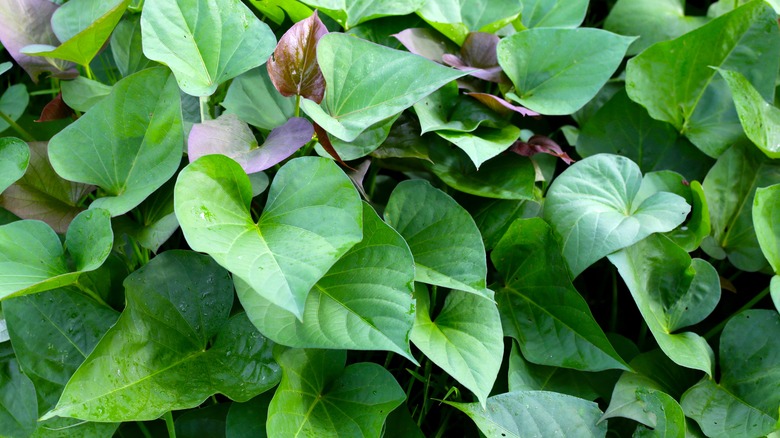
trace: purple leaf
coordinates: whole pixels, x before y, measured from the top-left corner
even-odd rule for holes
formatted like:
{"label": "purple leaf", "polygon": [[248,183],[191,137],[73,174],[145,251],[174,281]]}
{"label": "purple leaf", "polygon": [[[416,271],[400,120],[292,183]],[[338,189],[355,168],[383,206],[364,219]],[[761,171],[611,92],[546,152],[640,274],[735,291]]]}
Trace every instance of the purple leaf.
{"label": "purple leaf", "polygon": [[269,168],[290,156],[302,146],[312,139],[313,128],[310,122],[302,118],[292,118],[287,122],[271,131],[263,145],[258,147],[257,141],[248,125],[242,121],[234,114],[226,114],[215,120],[208,120],[193,126],[188,139],[188,155],[191,163],[201,156],[211,154],[222,154],[236,160],[247,173],[255,173]]}
{"label": "purple leaf", "polygon": [[17,63],[28,72],[33,81],[37,83],[38,77],[42,72],[49,72],[58,77],[72,77],[75,71],[71,69],[74,64],[66,61],[49,58],[33,57],[21,53],[21,49],[29,45],[38,44],[56,46],[60,44],[52,29],[50,21],[53,14],[59,6],[47,0],[1,0],[0,5],[0,41]]}
{"label": "purple leaf", "polygon": [[320,38],[328,32],[326,28],[315,11],[310,17],[295,24],[281,37],[277,46],[267,63],[267,68],[271,81],[280,93],[285,96],[299,95],[319,103],[323,100],[325,88],[325,81],[317,62],[316,53],[316,47]]}
{"label": "purple leaf", "polygon": [[410,52],[437,62],[442,62],[442,56],[448,53],[452,53],[458,50],[457,46],[439,34],[432,30],[421,28],[410,28],[391,36],[399,40],[404,47]]}
{"label": "purple leaf", "polygon": [[64,119],[72,116],[74,113],[73,109],[66,104],[62,98],[62,93],[60,92],[54,99],[44,106],[40,116],[35,122],[44,122]]}
{"label": "purple leaf", "polygon": [[471,92],[466,94],[473,97],[491,109],[503,115],[506,115],[513,111],[521,114],[524,116],[539,116],[539,113],[533,111],[524,107],[514,105],[499,97],[491,94]]}
{"label": "purple leaf", "polygon": [[317,139],[320,144],[330,156],[340,164],[349,169],[354,170],[342,160],[338,153],[333,146],[330,140],[327,132],[320,126],[315,122],[313,128],[317,135]]}
{"label": "purple leaf", "polygon": [[499,41],[499,37],[493,34],[478,32],[471,32],[466,38],[460,50],[460,57],[449,53],[442,56],[443,62],[462,71],[470,71],[470,75],[487,81],[499,83],[507,83],[508,79],[504,74],[498,63],[496,48]]}
{"label": "purple leaf", "polygon": [[370,167],[371,161],[370,159],[366,159],[357,165],[355,169],[347,171],[347,174],[361,195],[365,200],[370,200],[363,186],[363,182],[368,171]]}
{"label": "purple leaf", "polygon": [[538,135],[534,135],[526,142],[518,141],[513,144],[510,148],[511,151],[517,153],[518,155],[530,157],[538,153],[543,153],[555,156],[559,158],[567,164],[571,164],[576,162],[568,156],[556,142],[546,136]]}

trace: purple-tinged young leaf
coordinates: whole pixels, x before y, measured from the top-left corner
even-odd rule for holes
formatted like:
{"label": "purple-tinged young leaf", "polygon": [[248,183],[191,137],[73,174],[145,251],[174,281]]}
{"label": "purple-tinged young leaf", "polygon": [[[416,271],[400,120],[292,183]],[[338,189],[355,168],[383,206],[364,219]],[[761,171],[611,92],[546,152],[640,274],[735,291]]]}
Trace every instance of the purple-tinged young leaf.
{"label": "purple-tinged young leaf", "polygon": [[333,146],[328,135],[327,131],[320,126],[315,122],[313,125],[318,141],[328,154],[335,160],[340,164],[349,169],[354,171],[355,169],[352,168],[343,161]]}
{"label": "purple-tinged young leaf", "polygon": [[357,165],[355,169],[346,172],[348,176],[352,181],[355,186],[361,195],[364,199],[369,200],[369,197],[365,190],[363,186],[363,182],[371,164],[371,159],[369,158],[363,161]]}
{"label": "purple-tinged young leaf", "polygon": [[310,17],[295,24],[281,37],[273,53],[267,62],[267,67],[270,78],[277,90],[284,96],[299,95],[314,101],[320,104],[324,96],[325,81],[317,61],[316,48],[319,39],[328,32],[326,28],[315,11]]}
{"label": "purple-tinged young leaf", "polygon": [[64,101],[62,97],[62,91],[56,97],[47,104],[44,107],[39,118],[34,122],[44,122],[64,119],[69,117],[75,112]]}
{"label": "purple-tinged young leaf", "polygon": [[471,92],[466,94],[476,99],[493,110],[503,115],[506,115],[513,111],[521,114],[524,116],[539,116],[539,113],[518,105],[514,105],[500,97],[491,94]]}
{"label": "purple-tinged young leaf", "polygon": [[212,154],[220,154],[228,156],[238,162],[247,173],[254,173],[267,169],[288,157],[311,139],[313,134],[313,129],[310,122],[302,118],[292,118],[285,124],[272,130],[263,145],[258,147],[257,141],[248,125],[233,114],[226,114],[215,120],[208,120],[193,126],[188,139],[188,152],[190,163],[202,156]]}
{"label": "purple-tinged young leaf", "polygon": [[481,32],[471,32],[466,38],[458,56],[449,53],[442,55],[442,61],[446,64],[461,70],[470,71],[470,75],[487,81],[499,83],[508,83],[508,78],[504,75],[502,70],[497,61],[496,48],[499,41],[499,37],[492,34]]}
{"label": "purple-tinged young leaf", "polygon": [[527,142],[519,141],[515,142],[510,149],[511,151],[523,156],[530,157],[539,153],[543,153],[558,157],[568,165],[576,162],[568,156],[556,142],[546,136],[538,135],[533,135]]}
{"label": "purple-tinged young leaf", "polygon": [[443,55],[450,53],[455,53],[458,49],[456,45],[433,30],[422,28],[411,28],[393,35],[410,52],[424,57],[437,62],[442,62]]}
{"label": "purple-tinged young leaf", "polygon": [[50,22],[52,16],[59,6],[47,0],[1,0],[0,5],[0,41],[17,63],[29,74],[33,81],[37,83],[38,77],[42,72],[52,72],[54,76],[64,75],[71,75],[68,71],[73,64],[65,61],[38,57],[32,57],[21,53],[21,49],[32,44],[59,45],[59,41],[53,32]]}

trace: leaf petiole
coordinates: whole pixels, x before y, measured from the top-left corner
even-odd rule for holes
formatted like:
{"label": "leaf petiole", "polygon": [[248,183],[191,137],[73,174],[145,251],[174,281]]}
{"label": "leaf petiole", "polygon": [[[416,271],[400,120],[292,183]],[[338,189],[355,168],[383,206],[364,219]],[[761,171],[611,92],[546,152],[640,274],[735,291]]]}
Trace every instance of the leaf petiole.
{"label": "leaf petiole", "polygon": [[165,421],[168,432],[168,434],[170,438],[176,438],[175,426],[174,423],[171,410],[162,415]]}
{"label": "leaf petiole", "polygon": [[0,117],[24,139],[25,141],[30,142],[36,141],[32,135],[19,125],[7,115],[4,112],[0,111]]}

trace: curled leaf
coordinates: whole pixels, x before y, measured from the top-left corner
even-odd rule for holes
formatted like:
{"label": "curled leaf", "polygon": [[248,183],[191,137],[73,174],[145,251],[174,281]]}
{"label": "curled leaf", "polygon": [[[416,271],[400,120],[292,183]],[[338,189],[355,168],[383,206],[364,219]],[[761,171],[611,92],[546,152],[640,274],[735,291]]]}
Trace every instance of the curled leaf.
{"label": "curled leaf", "polygon": [[314,130],[317,135],[317,138],[320,144],[330,156],[340,164],[349,169],[356,170],[352,168],[343,161],[333,146],[329,138],[327,131],[320,126],[316,123],[314,123]]}
{"label": "curled leaf", "polygon": [[448,53],[453,53],[458,50],[456,45],[439,34],[432,30],[424,28],[410,28],[393,35],[409,52],[416,54],[437,62],[441,62],[444,55]]}
{"label": "curled leaf", "polygon": [[498,83],[503,82],[507,84],[508,80],[498,63],[496,52],[496,48],[500,39],[497,35],[481,32],[471,32],[466,38],[460,50],[460,57],[449,53],[442,55],[442,61],[446,64],[464,71],[469,71],[469,75],[488,81]]}
{"label": "curled leaf", "polygon": [[539,153],[543,153],[555,156],[561,159],[567,164],[571,164],[576,162],[568,156],[556,142],[548,137],[540,135],[533,135],[527,142],[519,141],[515,142],[510,149],[511,151],[523,156],[530,157]]}
{"label": "curled leaf", "polygon": [[538,113],[522,106],[515,105],[497,96],[491,94],[474,92],[466,93],[466,94],[476,99],[494,111],[500,114],[505,115],[515,112],[522,114],[524,116],[538,116]]}
{"label": "curled leaf", "polygon": [[267,67],[270,78],[277,90],[284,96],[299,95],[320,103],[324,97],[325,81],[316,58],[316,47],[320,38],[328,32],[326,28],[315,11],[310,17],[295,24],[281,37],[273,53],[267,62]]}

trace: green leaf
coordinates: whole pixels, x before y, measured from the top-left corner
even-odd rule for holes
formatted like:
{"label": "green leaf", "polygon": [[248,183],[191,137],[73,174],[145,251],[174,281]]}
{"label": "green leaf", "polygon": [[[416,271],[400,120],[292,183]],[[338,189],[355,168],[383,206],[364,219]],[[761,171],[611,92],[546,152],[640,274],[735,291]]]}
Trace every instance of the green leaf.
{"label": "green leaf", "polygon": [[596,403],[557,393],[542,391],[520,391],[501,394],[488,398],[486,409],[475,403],[464,403],[444,402],[467,414],[487,437],[546,437],[551,436],[606,437],[607,423],[597,423],[601,413]]}
{"label": "green leaf", "polygon": [[269,436],[283,436],[295,431],[296,436],[379,436],[385,419],[390,412],[402,403],[405,397],[404,392],[390,373],[378,364],[367,362],[351,364],[345,368],[346,352],[339,350],[313,350],[291,349],[282,352],[276,356],[282,370],[282,379],[271,402],[268,412],[267,431]]}
{"label": "green leaf", "polygon": [[517,339],[524,356],[531,362],[542,365],[561,366],[580,370],[597,371],[608,369],[628,369],[627,365],[616,352],[593,317],[587,304],[573,286],[557,242],[550,227],[539,218],[516,220],[496,246],[491,255],[493,264],[504,279],[504,286],[496,294],[505,334]]}
{"label": "green leaf", "polygon": [[494,303],[472,294],[452,289],[447,295],[443,307],[432,320],[429,294],[425,286],[419,285],[415,292],[417,307],[414,326],[410,337],[412,342],[432,361],[460,383],[474,393],[484,407],[498,374],[503,355],[503,336],[499,312]]}
{"label": "green leaf", "polygon": [[469,156],[462,150],[438,144],[431,144],[429,147],[430,159],[435,163],[429,167],[433,173],[449,186],[462,192],[486,198],[520,200],[528,200],[535,199],[534,190],[535,171],[534,166],[530,159],[512,153],[508,153],[486,161],[478,170]]}
{"label": "green leaf", "polygon": [[231,405],[226,418],[225,438],[245,438],[249,437],[262,438],[267,438],[265,421],[259,421],[267,418],[268,408],[273,395],[272,391],[268,391],[244,403],[234,402]]}
{"label": "green leaf", "polygon": [[413,105],[421,126],[421,133],[436,131],[472,132],[481,125],[494,128],[500,128],[506,125],[507,121],[472,97],[459,94],[457,82],[453,81]]}
{"label": "green leaf", "polygon": [[415,281],[461,290],[492,299],[492,292],[486,289],[486,278],[487,270],[484,247],[478,230],[471,216],[455,201],[443,192],[431,186],[427,181],[419,180],[402,181],[391,194],[385,210],[385,219],[407,242],[413,255],[416,268]]}
{"label": "green leaf", "polygon": [[655,43],[676,38],[707,23],[709,19],[705,17],[685,15],[685,0],[618,0],[609,13],[604,23],[604,29],[618,34],[630,36],[641,36],[630,46],[627,55],[636,55]]}
{"label": "green leaf", "polygon": [[113,436],[121,423],[109,423],[87,422],[70,418],[61,418],[57,417],[42,422],[38,421],[38,427],[31,438],[70,438],[76,436],[83,438],[103,438]]}
{"label": "green leaf", "polygon": [[764,255],[771,265],[773,270],[776,274],[780,272],[780,184],[776,184],[771,186],[763,188],[758,188],[755,193],[752,209],[752,217],[758,242]]}
{"label": "green leaf", "polygon": [[[361,158],[369,154],[381,146],[387,138],[393,125],[401,114],[389,118],[385,123],[377,125],[362,132],[357,138],[350,142],[346,142],[336,137],[330,138],[331,144],[341,159],[347,161]],[[322,147],[321,143],[317,143],[315,149],[319,155],[328,158],[332,158],[330,154]]]}
{"label": "green leaf", "polygon": [[512,223],[517,219],[535,217],[539,216],[541,208],[540,203],[524,200],[500,200],[480,198],[474,198],[473,203],[466,201],[465,206],[469,211],[481,233],[486,250],[492,250],[507,231]]}
{"label": "green leaf", "polygon": [[79,205],[84,197],[93,190],[94,186],[71,182],[59,176],[52,167],[49,161],[48,146],[46,142],[30,142],[28,146],[30,155],[29,164],[24,176],[9,187],[0,196],[0,205],[24,219],[35,219],[44,221],[58,233],[64,234],[74,217],[85,209]]}
{"label": "green leaf", "polygon": [[195,96],[210,96],[220,84],[264,63],[272,53],[276,44],[276,38],[268,26],[262,22],[241,2],[233,0],[175,0],[147,0],[144,5],[141,20],[143,52],[149,59],[161,62],[171,68],[181,89],[188,94]]}
{"label": "green leaf", "polygon": [[71,223],[65,239],[65,246],[70,254],[74,269],[70,269],[64,250],[59,238],[49,226],[41,222],[28,220],[14,222],[0,227],[0,300],[23,295],[50,290],[75,283],[83,272],[98,269],[109,255],[114,240],[108,212],[101,209],[93,209],[81,213]]}
{"label": "green leaf", "polygon": [[105,98],[111,92],[112,88],[97,81],[80,76],[75,79],[61,82],[62,99],[69,107],[81,112],[85,112]]}
{"label": "green leaf", "polygon": [[262,297],[302,319],[307,296],[314,285],[362,236],[362,219],[360,199],[349,178],[331,161],[323,158],[307,157],[291,160],[278,171],[270,189],[266,206],[258,222],[250,216],[251,185],[244,171],[235,161],[220,155],[207,155],[190,164],[179,174],[174,193],[175,211],[190,248],[209,254]]}
{"label": "green leaf", "polygon": [[705,240],[702,247],[709,255],[721,259],[727,256],[730,262],[740,270],[749,271],[758,271],[767,265],[757,239],[752,216],[752,208],[757,187],[764,187],[780,183],[780,165],[767,157],[751,144],[737,143],[723,154],[712,168],[702,184],[710,210],[712,237]]}
{"label": "green leaf", "polygon": [[118,24],[111,35],[110,44],[114,62],[122,76],[125,77],[144,69],[155,64],[155,63],[144,56],[142,48],[141,15],[137,14],[125,16]]}
{"label": "green leaf", "polygon": [[751,83],[741,73],[718,69],[718,71],[730,88],[741,124],[748,138],[770,158],[780,158],[780,109],[767,102]]}
{"label": "green leaf", "polygon": [[3,342],[0,346],[0,436],[11,438],[27,438],[33,433],[37,425],[37,406],[35,396],[35,388],[29,378],[21,371],[10,344]]}
{"label": "green leaf", "polygon": [[228,89],[226,97],[222,104],[226,109],[226,113],[236,114],[240,119],[258,128],[269,131],[287,122],[294,115],[295,97],[285,97],[276,91],[270,79],[266,68],[261,67],[250,70],[234,79]]}
{"label": "green leaf", "polygon": [[436,131],[438,135],[448,141],[454,144],[464,151],[469,156],[477,171],[482,164],[507,150],[520,136],[520,129],[513,125],[508,125],[500,129],[486,128],[481,128],[471,132]]}
{"label": "green leaf", "polygon": [[609,153],[624,156],[637,163],[643,173],[659,170],[673,170],[684,175],[690,180],[702,180],[714,161],[695,147],[671,125],[651,118],[645,109],[629,99],[625,91],[621,89],[592,116],[583,123],[576,145],[577,152],[582,156],[586,157],[600,153]]}
{"label": "green leaf", "polygon": [[759,93],[767,100],[774,94],[774,79],[780,66],[780,58],[770,55],[780,51],[780,31],[777,26],[775,11],[763,1],[756,0],[674,40],[655,44],[628,62],[626,70],[626,88],[630,98],[646,108],[653,118],[670,123],[708,156],[717,157],[743,133],[726,83],[711,66],[743,73],[751,83],[757,85]]}
{"label": "green leaf", "polygon": [[661,348],[671,360],[681,366],[700,370],[712,376],[714,361],[712,350],[703,338],[691,332],[673,333],[681,328],[698,323],[710,314],[720,300],[720,284],[718,272],[707,262],[701,259],[691,259],[687,252],[662,235],[652,235],[633,245],[609,256],[610,261],[615,265],[630,291],[648,327]]}
{"label": "green leaf", "polygon": [[159,249],[174,233],[180,227],[174,211],[174,202],[173,195],[174,181],[170,180],[140,204],[135,210],[135,217],[128,215],[123,215],[113,219],[113,225],[116,236],[125,234],[131,237],[143,247],[156,253]]}
{"label": "green leaf", "polygon": [[770,283],[770,291],[772,300],[776,309],[780,312],[780,275],[775,275],[772,279]]}
{"label": "green leaf", "polygon": [[775,310],[748,310],[733,317],[724,328],[720,341],[720,360],[721,378],[719,384],[709,379],[703,380],[683,394],[681,403],[687,415],[695,420],[707,436],[732,438],[763,436],[777,430],[780,395],[777,389],[780,384],[780,317]]}
{"label": "green leaf", "polygon": [[110,211],[113,216],[121,215],[135,207],[165,182],[176,172],[181,158],[183,138],[179,92],[173,78],[165,68],[153,68],[144,70],[128,77],[115,84],[111,93],[75,122],[58,133],[49,143],[49,156],[53,167],[59,175],[68,180],[97,185],[109,196],[99,198],[92,202],[89,208],[103,208]]}
{"label": "green leaf", "polygon": [[562,250],[573,276],[578,276],[584,269],[608,254],[636,243],[652,233],[670,231],[682,223],[691,208],[680,196],[665,192],[658,192],[639,203],[635,199],[639,191],[642,177],[638,166],[627,158],[605,154],[599,154],[575,163],[554,180],[548,192],[544,210],[544,217],[562,239]]}
{"label": "green leaf", "polygon": [[195,410],[188,411],[178,416],[175,421],[175,430],[177,438],[197,438],[207,436],[211,438],[221,438],[225,437],[226,429],[226,419],[230,406],[228,403],[218,403],[205,407],[201,407]]}
{"label": "green leaf", "polygon": [[125,279],[127,306],[117,322],[105,335],[69,381],[56,408],[41,418],[46,419],[56,415],[95,421],[153,420],[167,411],[192,408],[202,403],[207,397],[218,392],[238,401],[245,401],[275,386],[279,378],[279,369],[271,357],[272,343],[257,332],[243,313],[228,318],[233,299],[232,284],[229,275],[207,256],[183,251],[166,251]]}
{"label": "green leaf", "polygon": [[588,8],[589,0],[523,0],[522,23],[527,28],[549,27],[554,28],[576,28],[580,26],[584,20]]}
{"label": "green leaf", "polygon": [[9,186],[21,178],[25,173],[30,161],[30,150],[26,143],[18,138],[10,137],[4,137],[0,139],[0,193],[4,192]]}
{"label": "green leaf", "polygon": [[366,21],[387,16],[400,16],[412,13],[420,8],[423,4],[425,0],[396,0],[392,1],[380,0],[303,0],[303,3],[318,9],[332,18],[336,21],[343,27],[347,29]]}
{"label": "green leaf", "polygon": [[277,24],[282,24],[285,18],[285,13],[290,17],[291,21],[296,22],[306,19],[312,14],[312,10],[296,0],[250,0],[250,3],[264,15],[273,21]]}
{"label": "green leaf", "polygon": [[331,134],[347,142],[354,140],[360,133],[394,116],[444,85],[468,73],[450,69],[411,53],[395,50],[343,34],[331,33],[322,37],[317,47],[318,61],[327,85],[323,107],[308,99],[301,100],[301,108],[317,123]]}
{"label": "green leaf", "polygon": [[13,67],[13,63],[9,61],[1,63],[0,64],[0,75],[8,71]]}
{"label": "green leaf", "polygon": [[389,350],[415,361],[409,349],[409,336],[414,320],[414,302],[411,295],[414,278],[414,262],[408,247],[402,237],[381,220],[369,205],[363,203],[363,240],[354,246],[332,266],[325,276],[317,282],[306,298],[302,323],[294,314],[275,305],[255,292],[243,280],[235,279],[238,296],[249,318],[262,333],[277,343],[293,347],[363,350]]}
{"label": "green leaf", "polygon": [[686,429],[686,420],[684,412],[676,400],[667,394],[657,391],[637,390],[636,396],[645,411],[651,414],[655,419],[655,424],[651,425],[652,430],[642,426],[638,427],[633,436],[638,437],[670,437],[684,438],[687,436]]}
{"label": "green leaf", "polygon": [[[0,97],[0,111],[14,121],[16,121],[21,117],[28,105],[29,101],[29,95],[26,86],[23,84],[15,84],[7,88]],[[10,126],[4,119],[0,118],[0,133],[8,129]]]}
{"label": "green leaf", "polygon": [[569,29],[548,29],[539,28],[523,31],[502,39],[497,48],[498,62],[514,85],[515,91],[506,95],[533,111],[550,115],[565,115],[574,113],[594,97],[619,66],[628,47],[634,39],[593,28]]}
{"label": "green leaf", "polygon": [[3,302],[3,311],[9,326],[9,333],[18,359],[26,374],[34,384],[38,397],[38,414],[43,414],[55,406],[67,382],[106,332],[116,321],[119,315],[116,311],[95,301],[79,291],[65,288],[10,299]]}
{"label": "green leaf", "polygon": [[[75,0],[59,8],[52,17],[52,27],[62,43],[59,47],[35,44],[24,48],[22,52],[30,56],[36,56],[49,57],[71,61],[87,67],[106,42],[127,8],[130,0],[115,1],[107,3],[101,0]],[[70,20],[69,26],[56,26],[61,16],[63,21]]]}
{"label": "green leaf", "polygon": [[516,19],[523,8],[523,3],[515,0],[440,0],[436,1],[428,1],[416,12],[427,22],[440,32],[461,46],[470,31],[479,31],[493,33]]}

